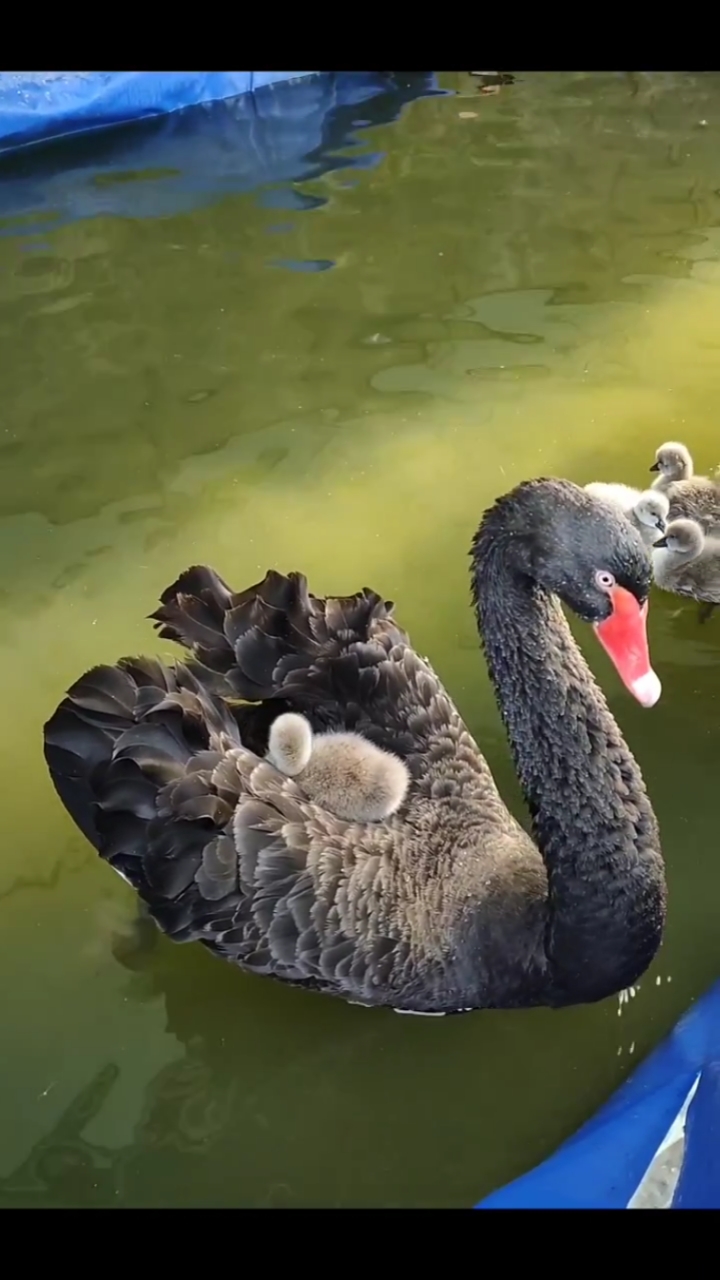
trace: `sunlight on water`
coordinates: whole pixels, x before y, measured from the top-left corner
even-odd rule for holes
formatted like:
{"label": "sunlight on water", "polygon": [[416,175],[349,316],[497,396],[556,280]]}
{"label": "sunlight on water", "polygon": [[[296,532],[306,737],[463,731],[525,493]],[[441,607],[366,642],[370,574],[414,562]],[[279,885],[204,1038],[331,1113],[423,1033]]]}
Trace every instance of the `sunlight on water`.
{"label": "sunlight on water", "polygon": [[[460,119],[465,97],[424,98],[369,134],[385,158],[346,189],[334,173],[307,186],[333,194],[328,206],[295,215],[296,227],[266,237],[279,215],[245,195],[162,222],[93,219],[43,233],[43,254],[24,254],[17,236],[0,241],[0,326],[10,358],[0,374],[6,440],[0,525],[0,688],[6,728],[0,743],[5,839],[0,866],[0,907],[5,1037],[0,1202],[30,1204],[466,1204],[544,1155],[598,1105],[717,971],[712,755],[718,744],[718,627],[698,629],[692,606],[655,592],[650,615],[651,652],[665,695],[652,713],[631,704],[595,641],[575,629],[642,766],[661,820],[672,897],[667,943],[635,1001],[577,1010],[420,1021],[352,1008],[241,976],[196,949],[161,943],[149,956],[119,961],[133,915],[132,896],[76,834],[45,778],[40,728],[70,682],[90,665],[142,650],[173,657],[146,620],[161,590],[189,563],[210,562],[238,590],[271,568],[304,570],[314,590],[346,593],[367,584],[395,601],[399,619],[445,680],[517,813],[521,803],[469,612],[467,548],[483,510],[500,493],[533,474],[645,484],[656,446],[667,437],[687,440],[701,472],[720,463],[720,239],[715,161],[703,152],[692,171],[698,197],[641,131],[612,140],[627,199],[609,203],[597,176],[607,156],[600,134],[597,170],[587,160],[589,120],[663,111],[664,148],[685,147],[692,120],[711,116],[704,94],[720,104],[720,79],[708,73],[702,86],[685,76],[680,102],[626,103],[612,78],[533,77],[472,108],[488,119]],[[318,274],[265,268],[300,255],[339,264]],[[632,185],[639,154],[649,192]],[[510,141],[516,169],[497,165]],[[523,183],[537,202],[521,213]],[[444,82],[469,94],[462,76]]]}

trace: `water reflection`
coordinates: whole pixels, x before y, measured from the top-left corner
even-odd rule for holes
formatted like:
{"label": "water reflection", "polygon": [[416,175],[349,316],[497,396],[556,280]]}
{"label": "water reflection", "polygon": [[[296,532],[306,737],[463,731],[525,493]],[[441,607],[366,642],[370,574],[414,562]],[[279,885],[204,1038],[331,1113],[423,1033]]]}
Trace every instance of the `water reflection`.
{"label": "water reflection", "polygon": [[53,219],[53,229],[73,219],[103,216],[140,218],[176,216],[223,197],[283,183],[263,193],[265,206],[293,210],[323,207],[325,200],[306,196],[286,184],[314,178],[331,170],[375,167],[383,153],[355,151],[363,145],[356,131],[396,120],[404,105],[421,96],[438,92],[435,73],[355,73],[333,72],[259,89],[256,93],[199,106],[101,134],[90,134],[0,157],[0,217],[5,221],[0,234],[30,233],[37,225],[48,232],[47,218]]}
{"label": "water reflection", "polygon": [[[146,1088],[143,1111],[125,1158],[126,1195],[131,1203],[274,1204],[278,1183],[284,1184],[291,1203],[311,1203],[331,1167],[336,1169],[367,1099],[358,1088],[358,1066],[369,1063],[380,1038],[378,1025],[347,1017],[328,1018],[326,1010],[305,1002],[299,1009],[274,990],[269,1000],[241,978],[242,992],[231,970],[202,983],[206,999],[197,1001],[197,963],[167,955],[146,972],[133,978],[135,998],[144,1000],[162,991],[167,1028],[186,1052],[162,1069]],[[221,1176],[222,1167],[233,1170],[232,1179]],[[187,998],[194,985],[196,998]]]}
{"label": "water reflection", "polygon": [[70,1207],[79,1203],[87,1206],[104,1207],[112,1206],[121,1188],[117,1178],[120,1162],[116,1152],[88,1141],[83,1136],[83,1130],[100,1112],[119,1076],[119,1068],[110,1062],[75,1097],[49,1132],[35,1144],[27,1157],[7,1177],[0,1177],[0,1207]]}

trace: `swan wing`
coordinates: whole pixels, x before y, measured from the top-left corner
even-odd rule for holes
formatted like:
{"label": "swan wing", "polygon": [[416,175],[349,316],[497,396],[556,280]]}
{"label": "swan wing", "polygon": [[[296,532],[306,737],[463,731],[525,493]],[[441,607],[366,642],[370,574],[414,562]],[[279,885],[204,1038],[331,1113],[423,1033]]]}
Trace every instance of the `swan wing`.
{"label": "swan wing", "polygon": [[[368,588],[346,597],[317,597],[310,593],[303,574],[268,572],[262,582],[235,594],[212,569],[202,566],[189,569],[162,595],[160,607],[151,615],[162,637],[178,642],[193,653],[198,679],[248,702],[264,703],[268,716],[288,707],[307,715],[315,730],[342,729],[355,731],[405,760],[419,785],[422,778],[427,793],[438,776],[493,806],[497,796],[486,762],[430,663],[416,653],[393,615],[394,605]],[[239,714],[244,744],[250,745],[253,725],[244,719],[258,713],[242,710]],[[253,749],[264,749],[254,739]]]}
{"label": "swan wing", "polygon": [[94,669],[77,681],[45,728],[45,755],[54,784],[67,809],[104,858],[139,892],[160,928],[177,942],[197,941],[245,969],[372,1004],[398,1001],[428,967],[424,980],[429,999],[434,988],[419,930],[400,908],[402,868],[412,854],[411,836],[400,821],[371,825],[346,823],[311,803],[296,783],[242,746],[236,721],[225,704],[180,663],[174,669],[144,657]]}

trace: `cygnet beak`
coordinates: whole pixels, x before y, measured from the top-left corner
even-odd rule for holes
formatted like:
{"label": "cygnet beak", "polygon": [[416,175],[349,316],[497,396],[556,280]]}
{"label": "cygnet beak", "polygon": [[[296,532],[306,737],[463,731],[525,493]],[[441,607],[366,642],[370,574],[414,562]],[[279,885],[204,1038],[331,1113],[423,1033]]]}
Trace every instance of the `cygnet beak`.
{"label": "cygnet beak", "polygon": [[663,536],[653,543],[653,547],[658,548],[667,548],[668,544],[667,540],[667,536]]}
{"label": "cygnet beak", "polygon": [[660,464],[657,460],[655,463],[650,466],[649,471],[652,472],[660,472]]}
{"label": "cygnet beak", "polygon": [[659,532],[664,533],[666,527],[665,520],[661,517],[659,517],[656,522],[656,527],[661,531]]}

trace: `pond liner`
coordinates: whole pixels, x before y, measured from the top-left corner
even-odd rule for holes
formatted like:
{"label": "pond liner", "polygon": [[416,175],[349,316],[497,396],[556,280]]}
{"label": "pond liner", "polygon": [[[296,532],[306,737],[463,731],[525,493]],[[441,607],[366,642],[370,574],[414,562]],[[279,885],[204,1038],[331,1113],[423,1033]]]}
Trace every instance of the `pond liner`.
{"label": "pond liner", "polygon": [[317,178],[331,171],[348,170],[347,182],[353,169],[370,169],[380,162],[384,153],[373,151],[357,132],[396,120],[406,105],[419,97],[442,95],[433,72],[326,72],[257,87],[251,92],[199,105],[178,108],[155,116],[67,135],[0,152],[0,235],[47,235],[68,222],[91,217],[158,218],[187,213],[228,196],[263,190],[259,198],[269,208],[294,213],[326,205],[327,195],[304,192],[291,185]]}
{"label": "pond liner", "polygon": [[720,980],[687,1011],[670,1034],[633,1073],[593,1118],[538,1167],[484,1198],[475,1208],[590,1208],[607,1209],[653,1207],[679,1209],[720,1208]]}

